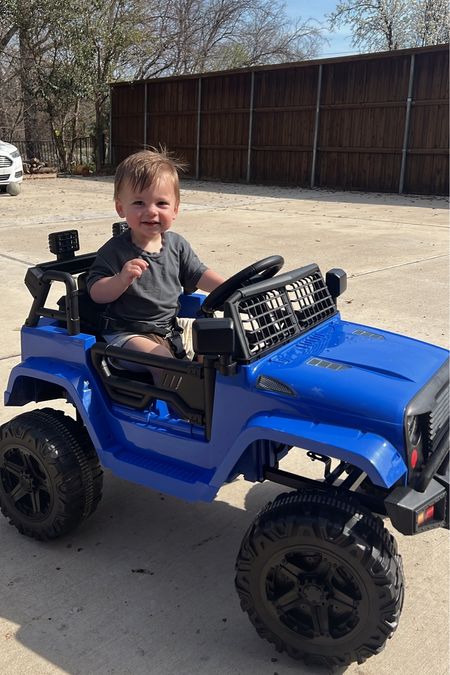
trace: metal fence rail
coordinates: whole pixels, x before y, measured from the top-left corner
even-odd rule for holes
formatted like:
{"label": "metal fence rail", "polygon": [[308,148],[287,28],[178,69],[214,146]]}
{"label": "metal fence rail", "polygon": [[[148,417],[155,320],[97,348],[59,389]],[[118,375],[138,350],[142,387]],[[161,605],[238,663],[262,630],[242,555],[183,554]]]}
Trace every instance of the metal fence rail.
{"label": "metal fence rail", "polygon": [[[31,160],[35,158],[51,167],[55,167],[58,171],[64,169],[62,161],[58,154],[56,143],[52,140],[31,140],[26,141],[17,139],[12,139],[12,144],[16,146],[21,154],[23,160]],[[73,165],[82,164],[89,164],[93,162],[94,148],[91,137],[82,137],[75,139],[72,160]]]}

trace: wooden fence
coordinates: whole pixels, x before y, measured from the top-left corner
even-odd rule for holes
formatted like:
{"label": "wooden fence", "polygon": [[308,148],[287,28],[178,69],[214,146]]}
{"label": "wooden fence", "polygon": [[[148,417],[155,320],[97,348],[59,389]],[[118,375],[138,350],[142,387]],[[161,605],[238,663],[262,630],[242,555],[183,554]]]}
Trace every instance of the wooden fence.
{"label": "wooden fence", "polygon": [[131,153],[143,147],[165,145],[188,162],[191,176],[201,179],[403,193],[449,194],[448,132],[449,59],[448,44],[431,47],[214,73],[113,84],[111,88],[111,156],[114,165]]}

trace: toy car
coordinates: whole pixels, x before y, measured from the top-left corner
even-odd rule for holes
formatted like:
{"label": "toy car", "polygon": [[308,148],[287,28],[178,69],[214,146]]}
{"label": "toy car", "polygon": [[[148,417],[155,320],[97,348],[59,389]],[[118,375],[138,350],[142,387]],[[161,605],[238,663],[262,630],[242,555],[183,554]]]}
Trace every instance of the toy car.
{"label": "toy car", "polygon": [[0,140],[0,192],[7,192],[12,196],[17,196],[21,190],[21,185],[23,178],[23,169],[22,160],[18,149],[13,145]]}
{"label": "toy car", "polygon": [[[7,407],[65,398],[74,408],[73,418],[49,406],[21,414],[0,427],[0,505],[3,513],[21,533],[44,541],[71,531],[95,510],[102,494],[102,465],[111,469],[116,475],[189,501],[212,501],[220,488],[241,474],[247,481],[273,481],[289,488],[261,511],[245,534],[236,562],[236,586],[242,607],[261,636],[294,657],[334,668],[362,661],[381,650],[397,628],[405,591],[402,564],[393,536],[385,529],[381,516],[389,516],[393,528],[408,536],[448,525],[449,465],[449,379],[447,350],[414,339],[341,319],[336,300],[346,288],[346,274],[340,269],[330,270],[324,278],[315,263],[284,274],[281,256],[271,256],[240,271],[206,297],[196,293],[180,297],[180,315],[194,318],[193,341],[198,360],[182,360],[146,355],[108,345],[100,338],[98,320],[102,310],[86,294],[85,276],[96,254],[74,255],[79,248],[77,231],[50,234],[50,248],[58,259],[29,268],[25,281],[34,301],[21,332],[22,360],[11,372],[5,398]],[[323,477],[315,479],[279,467],[288,452],[320,464]],[[53,283],[65,284],[65,293],[56,307],[47,307],[49,289]],[[145,366],[162,369],[161,383],[156,386]],[[142,366],[142,373],[118,367],[117,359]]]}

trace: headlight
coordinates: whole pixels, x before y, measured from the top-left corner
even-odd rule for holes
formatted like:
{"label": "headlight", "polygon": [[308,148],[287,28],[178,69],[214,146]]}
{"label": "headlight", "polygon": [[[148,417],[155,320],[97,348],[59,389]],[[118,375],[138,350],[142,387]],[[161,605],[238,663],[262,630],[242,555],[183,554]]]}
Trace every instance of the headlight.
{"label": "headlight", "polygon": [[415,415],[407,416],[407,430],[408,438],[412,446],[416,446],[419,442],[421,438],[421,431],[419,417]]}
{"label": "headlight", "polygon": [[17,150],[16,150],[12,152],[11,155],[12,158],[16,158],[20,157],[20,152]]}
{"label": "headlight", "polygon": [[407,415],[405,422],[405,431],[408,459],[408,463],[410,470],[419,470],[423,464],[422,432],[422,428],[423,421],[420,415]]}

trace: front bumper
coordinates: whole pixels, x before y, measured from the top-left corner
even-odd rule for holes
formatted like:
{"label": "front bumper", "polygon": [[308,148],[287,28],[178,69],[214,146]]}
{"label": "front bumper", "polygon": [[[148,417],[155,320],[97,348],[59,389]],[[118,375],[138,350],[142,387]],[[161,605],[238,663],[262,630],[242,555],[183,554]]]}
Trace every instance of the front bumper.
{"label": "front bumper", "polygon": [[3,153],[0,156],[0,185],[7,185],[11,183],[20,183],[23,179],[23,166],[21,158],[12,157]]}
{"label": "front bumper", "polygon": [[421,532],[439,527],[449,528],[449,487],[450,479],[448,455],[448,439],[447,442],[447,455],[438,471],[430,481],[424,491],[420,492],[410,487],[396,487],[385,500],[386,511],[391,520],[393,526],[401,533],[407,535],[417,534]]}
{"label": "front bumper", "polygon": [[[414,470],[409,478],[409,486],[396,487],[385,500],[385,507],[394,527],[406,535],[414,534],[437,527],[449,527],[449,420],[448,416],[449,396],[449,363],[448,358],[431,379],[416,395],[408,405],[405,414],[405,420],[410,416],[417,416],[421,421],[421,440],[417,441],[421,453],[425,452],[426,462],[414,476]],[[413,447],[407,437],[408,456]]]}

